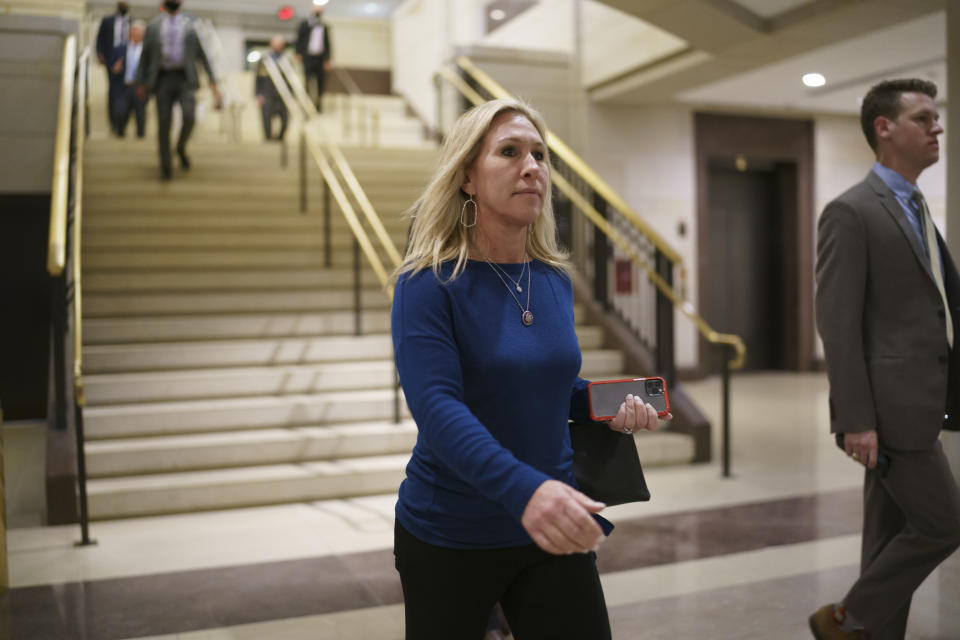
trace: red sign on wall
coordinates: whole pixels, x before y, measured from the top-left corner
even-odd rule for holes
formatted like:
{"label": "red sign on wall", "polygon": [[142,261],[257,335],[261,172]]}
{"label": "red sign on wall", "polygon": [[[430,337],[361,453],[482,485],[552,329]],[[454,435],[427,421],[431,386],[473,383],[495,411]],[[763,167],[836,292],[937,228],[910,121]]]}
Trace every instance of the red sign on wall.
{"label": "red sign on wall", "polygon": [[277,15],[278,19],[284,21],[291,20],[294,16],[294,9],[288,5],[284,5],[278,10]]}
{"label": "red sign on wall", "polygon": [[633,292],[632,277],[633,270],[631,261],[627,259],[618,259],[615,261],[616,291],[619,294],[629,294]]}

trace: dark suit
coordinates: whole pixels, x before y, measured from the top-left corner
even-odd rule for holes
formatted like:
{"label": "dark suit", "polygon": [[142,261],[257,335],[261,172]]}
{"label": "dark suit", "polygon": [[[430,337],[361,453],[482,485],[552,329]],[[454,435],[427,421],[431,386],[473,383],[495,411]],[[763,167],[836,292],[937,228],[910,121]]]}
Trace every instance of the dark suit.
{"label": "dark suit", "polygon": [[147,88],[156,98],[158,117],[158,136],[161,167],[164,174],[169,174],[171,167],[170,132],[173,103],[180,102],[183,119],[177,146],[178,152],[185,153],[185,147],[195,122],[195,91],[199,86],[197,63],[202,64],[211,82],[215,82],[214,74],[192,20],[183,16],[183,37],[182,66],[164,68],[163,31],[163,22],[170,16],[162,14],[148,24],[144,39],[143,51],[138,69],[136,84]]}
{"label": "dark suit", "polygon": [[[98,31],[96,41],[96,50],[99,60],[107,66],[108,78],[112,82],[111,68],[109,64],[110,58],[116,46],[127,41],[130,21],[129,17],[113,14],[102,19]],[[108,98],[107,103],[109,120],[112,129],[115,130],[117,117],[114,111],[114,94],[112,84],[108,89]],[[115,42],[115,28],[117,19],[123,20],[124,24],[120,41]]]}
{"label": "dark suit", "polygon": [[[816,316],[825,351],[830,387],[831,430],[836,433],[853,433],[876,429],[881,449],[891,460],[886,478],[877,470],[865,471],[864,522],[861,574],[843,601],[849,612],[866,627],[872,639],[903,638],[912,594],[926,576],[960,544],[960,494],[938,439],[941,428],[956,429],[959,421],[960,344],[952,350],[947,342],[944,307],[923,244],[895,195],[873,170],[866,179],[827,205],[818,227]],[[960,337],[960,277],[940,233],[936,236],[943,262],[944,284],[956,334]]]}
{"label": "dark suit", "polygon": [[303,20],[299,25],[295,49],[297,54],[301,56],[303,63],[307,90],[311,89],[311,80],[316,87],[315,102],[318,111],[322,110],[322,98],[325,88],[325,82],[326,74],[325,65],[331,59],[330,36],[330,28],[322,22],[318,23],[323,27],[322,40],[323,44],[322,51],[319,55],[309,53],[309,46],[313,27],[318,24],[316,19]]}
{"label": "dark suit", "polygon": [[[274,116],[279,116],[281,120],[281,127],[276,139],[283,140],[288,122],[288,110],[268,71],[265,63],[262,59],[258,64],[255,82],[255,96],[262,97],[264,102],[261,108],[261,113],[265,138],[268,140],[272,139],[272,120]],[[274,55],[269,52],[263,55]]]}
{"label": "dark suit", "polygon": [[[138,137],[143,137],[145,132],[145,101],[138,98],[135,91],[136,81],[130,84],[126,83],[128,45],[124,44],[114,48],[107,59],[107,65],[110,81],[109,92],[114,120],[113,124],[115,132],[122,137],[131,113],[135,114]],[[120,71],[114,71],[114,67],[119,60],[121,64]]]}

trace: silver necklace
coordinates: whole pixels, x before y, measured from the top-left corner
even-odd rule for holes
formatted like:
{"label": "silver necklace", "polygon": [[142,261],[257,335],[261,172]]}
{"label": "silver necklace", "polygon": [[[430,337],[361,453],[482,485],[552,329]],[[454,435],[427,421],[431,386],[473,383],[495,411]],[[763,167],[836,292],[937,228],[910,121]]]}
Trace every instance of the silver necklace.
{"label": "silver necklace", "polygon": [[[508,292],[515,301],[521,311],[521,321],[523,325],[528,327],[532,325],[534,321],[533,313],[529,309],[530,305],[531,283],[531,275],[532,269],[527,270],[528,281],[527,286],[527,291],[526,308],[522,305],[514,292],[509,285],[504,277],[504,273],[515,285],[517,292],[521,292],[522,288],[518,281],[514,281],[507,273],[495,264],[481,252],[485,260],[504,285]],[[524,261],[524,268],[526,269],[528,261]],[[522,279],[523,271],[521,271],[520,277]]]}
{"label": "silver necklace", "polygon": [[522,293],[523,291],[521,284],[523,278],[524,272],[527,268],[528,263],[525,255],[525,261],[518,277],[515,281],[510,274],[504,269],[498,265],[494,265],[498,271],[507,277],[511,283],[513,283],[517,293]]}

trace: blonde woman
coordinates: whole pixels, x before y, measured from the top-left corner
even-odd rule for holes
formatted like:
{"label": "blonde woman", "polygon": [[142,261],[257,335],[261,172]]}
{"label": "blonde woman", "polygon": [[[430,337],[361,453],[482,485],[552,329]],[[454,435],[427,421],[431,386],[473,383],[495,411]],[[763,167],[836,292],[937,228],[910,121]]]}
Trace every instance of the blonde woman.
{"label": "blonde woman", "polygon": [[[460,118],[443,146],[439,168],[412,210],[413,219],[406,259],[397,271],[392,326],[396,358],[405,395],[419,433],[396,506],[395,556],[404,592],[407,639],[481,639],[494,604],[499,600],[516,639],[574,637],[601,640],[611,634],[593,551],[611,525],[597,515],[605,506],[577,491],[572,469],[568,419],[588,420],[586,381],[578,378],[581,356],[574,328],[572,291],[563,251],[558,247],[551,201],[550,167],[543,120],[534,109],[519,101],[496,100],[474,108]],[[656,428],[656,411],[631,396],[608,427],[625,431]]]}

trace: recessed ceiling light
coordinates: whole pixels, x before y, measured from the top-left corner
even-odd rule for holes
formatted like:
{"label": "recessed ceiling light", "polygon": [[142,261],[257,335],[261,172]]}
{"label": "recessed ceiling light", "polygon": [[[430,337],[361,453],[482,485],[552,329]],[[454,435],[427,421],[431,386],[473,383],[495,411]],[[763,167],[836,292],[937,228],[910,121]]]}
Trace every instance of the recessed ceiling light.
{"label": "recessed ceiling light", "polygon": [[492,20],[497,21],[503,20],[506,16],[506,12],[501,9],[492,9],[489,15]]}
{"label": "recessed ceiling light", "polygon": [[809,87],[819,87],[825,85],[826,81],[825,77],[819,73],[810,73],[803,75],[802,80],[803,84]]}
{"label": "recessed ceiling light", "polygon": [[313,5],[318,6],[323,6],[327,4],[328,4],[329,0],[312,0]]}
{"label": "recessed ceiling light", "polygon": [[250,51],[246,58],[249,63],[254,63],[258,62],[261,58],[261,52],[254,50],[255,51]]}

